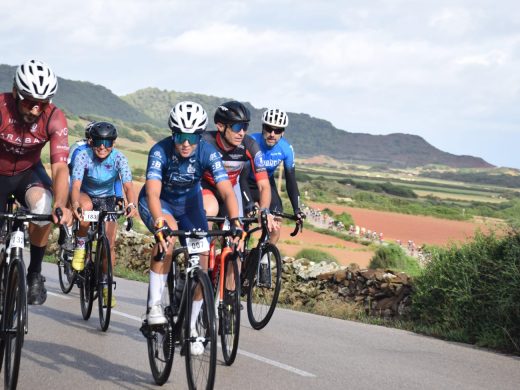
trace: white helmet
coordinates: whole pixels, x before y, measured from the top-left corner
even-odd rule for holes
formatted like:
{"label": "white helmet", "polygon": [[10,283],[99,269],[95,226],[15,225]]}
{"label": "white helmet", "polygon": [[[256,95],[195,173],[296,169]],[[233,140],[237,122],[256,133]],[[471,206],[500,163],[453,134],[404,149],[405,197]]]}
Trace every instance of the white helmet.
{"label": "white helmet", "polygon": [[204,132],[208,123],[207,113],[200,104],[189,101],[184,101],[176,104],[170,112],[168,124],[173,133],[187,133],[198,134]]}
{"label": "white helmet", "polygon": [[262,118],[262,123],[270,126],[275,127],[284,128],[288,126],[289,119],[287,115],[284,111],[277,109],[268,109],[263,113]]}
{"label": "white helmet", "polygon": [[29,60],[17,68],[14,80],[14,85],[21,95],[40,100],[49,100],[54,96],[57,91],[58,83],[57,77],[48,65],[43,62],[36,60]]}

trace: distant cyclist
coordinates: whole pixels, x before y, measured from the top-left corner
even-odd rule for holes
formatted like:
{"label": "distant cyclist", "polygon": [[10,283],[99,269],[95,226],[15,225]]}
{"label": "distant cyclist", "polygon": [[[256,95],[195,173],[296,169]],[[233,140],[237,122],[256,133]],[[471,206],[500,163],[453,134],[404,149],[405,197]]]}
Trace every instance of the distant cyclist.
{"label": "distant cyclist", "polygon": [[[248,167],[253,180],[257,183],[260,209],[268,211],[271,200],[271,190],[266,170],[262,158],[262,154],[256,141],[250,136],[246,134],[251,117],[249,111],[245,105],[237,101],[231,101],[221,104],[216,110],[214,116],[217,131],[208,132],[204,133],[204,139],[213,145],[221,154],[224,165],[233,186],[237,184],[238,178],[244,167]],[[214,182],[210,175],[205,174],[202,184],[204,199],[204,205],[207,215],[212,216],[218,215],[226,216],[227,212],[215,188]],[[272,216],[269,216],[269,230],[276,229]]]}
{"label": "distant cyclist", "polygon": [[[185,230],[199,229],[207,231],[208,225],[204,209],[200,184],[203,172],[207,171],[211,176],[219,195],[223,200],[231,218],[233,227],[238,226],[238,206],[236,198],[219,154],[215,148],[201,137],[207,126],[207,114],[200,104],[188,101],[183,101],[175,105],[170,112],[169,123],[172,135],[154,145],[149,153],[146,176],[146,182],[139,195],[139,212],[143,221],[159,242],[154,246],[150,267],[150,280],[147,321],[149,325],[165,324],[167,320],[164,315],[161,299],[171,264],[171,254],[173,249],[174,237],[167,234],[172,230],[180,229]],[[198,287],[195,292],[191,316],[191,337],[198,337],[195,324],[202,306],[202,291]],[[192,354],[201,354],[205,351],[202,342],[196,342],[191,349]],[[208,252],[200,256],[201,269],[208,270]],[[167,256],[157,256],[165,251]],[[185,239],[181,238],[181,242],[185,245]],[[161,241],[161,237],[168,238]],[[161,257],[163,261],[156,260]]]}
{"label": "distant cyclist", "polygon": [[[72,220],[71,212],[67,209],[68,193],[68,178],[67,159],[69,152],[67,122],[64,113],[51,102],[58,89],[58,80],[55,74],[46,63],[36,60],[29,60],[16,69],[12,92],[0,94],[0,211],[4,211],[9,195],[14,195],[17,201],[33,213],[42,214],[51,214],[57,224],[56,208],[63,210],[62,224],[70,224]],[[41,305],[46,301],[47,293],[44,283],[45,279],[41,274],[42,262],[52,225],[47,222],[29,223],[30,251],[30,262],[27,272],[27,303]],[[52,183],[41,161],[41,151],[49,141],[50,165]]]}
{"label": "distant cyclist", "polygon": [[[89,147],[81,151],[75,156],[71,178],[72,185],[71,196],[71,206],[76,217],[81,221],[79,230],[77,234],[72,266],[77,271],[83,271],[86,254],[85,245],[89,222],[82,221],[82,211],[93,210],[115,211],[116,205],[114,186],[116,179],[120,176],[128,202],[126,217],[132,217],[137,213],[135,204],[136,198],[133,186],[131,171],[126,157],[118,150],[113,147],[118,134],[115,126],[107,122],[96,122],[90,126],[90,138]],[[116,262],[115,244],[117,225],[114,216],[108,216],[106,224],[106,234],[110,244],[112,263]],[[116,303],[115,296],[113,294],[111,305],[113,308]],[[108,289],[103,289],[103,295],[108,294]]]}
{"label": "distant cyclist", "polygon": [[[287,192],[293,209],[294,215],[301,220],[305,219],[305,215],[300,208],[299,198],[300,196],[296,180],[294,154],[293,147],[283,136],[289,121],[287,114],[283,111],[278,109],[267,109],[262,116],[262,133],[254,133],[251,136],[258,144],[263,155],[263,160],[269,177],[271,193],[271,198],[270,209],[274,211],[283,212],[283,208],[281,199],[276,188],[275,177],[274,173],[279,165],[283,162],[286,185]],[[240,185],[243,198],[244,210],[246,214],[250,213],[255,207],[255,203],[261,199],[258,187],[253,175],[248,171],[244,171],[240,178]],[[271,242],[275,244],[278,240],[281,232],[277,230],[272,232],[270,238]]]}

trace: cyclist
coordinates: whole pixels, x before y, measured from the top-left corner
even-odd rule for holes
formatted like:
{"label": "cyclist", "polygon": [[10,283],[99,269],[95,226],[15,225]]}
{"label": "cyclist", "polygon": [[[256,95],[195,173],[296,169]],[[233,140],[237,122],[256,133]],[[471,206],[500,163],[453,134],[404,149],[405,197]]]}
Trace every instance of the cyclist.
{"label": "cyclist", "polygon": [[[203,171],[209,171],[219,193],[229,211],[233,228],[239,225],[237,201],[231,185],[218,152],[211,144],[200,138],[207,126],[207,114],[200,104],[184,100],[173,107],[169,116],[169,125],[173,136],[164,139],[152,147],[148,160],[145,185],[139,194],[139,212],[146,226],[155,236],[158,242],[153,249],[150,270],[150,279],[147,321],[150,326],[167,323],[161,304],[161,298],[171,264],[171,255],[173,248],[174,238],[167,234],[173,229],[191,230],[197,228],[207,231],[208,225],[204,210],[200,183]],[[191,316],[191,337],[197,337],[195,323],[202,306],[202,293],[199,287],[195,293]],[[193,354],[201,354],[205,351],[201,341],[193,345],[191,350]],[[207,270],[208,254],[207,252],[200,256],[201,268]],[[168,253],[164,261],[154,261],[160,253]],[[185,240],[181,239],[183,245]]]}
{"label": "cyclist", "polygon": [[[69,157],[68,162],[69,172],[72,173],[73,167],[73,162],[76,156],[79,152],[84,150],[90,147],[89,142],[90,138],[90,130],[92,126],[97,122],[92,120],[85,128],[85,137],[82,139],[75,142],[70,148]],[[122,207],[124,204],[123,189],[120,176],[115,179],[114,188],[116,199],[116,204]]]}
{"label": "cyclist", "polygon": [[[71,205],[76,218],[81,221],[76,241],[72,263],[72,267],[78,271],[83,270],[86,254],[85,245],[89,222],[82,221],[81,210],[95,210],[114,211],[116,207],[114,184],[117,178],[121,177],[125,194],[129,202],[125,214],[127,218],[134,216],[137,212],[135,204],[136,198],[133,186],[131,171],[126,157],[118,150],[114,148],[114,143],[117,138],[117,130],[113,124],[106,122],[96,122],[90,126],[90,147],[79,152],[74,159],[71,180],[72,184],[71,195]],[[106,234],[110,244],[112,263],[116,262],[115,244],[117,225],[115,216],[108,216],[106,221]],[[116,302],[114,294],[112,296],[111,307],[115,306]],[[107,300],[108,289],[104,288],[103,293]]]}
{"label": "cyclist", "polygon": [[[289,122],[288,116],[284,111],[277,109],[267,109],[262,116],[262,133],[254,133],[251,136],[258,144],[263,155],[263,160],[269,177],[271,192],[271,198],[270,209],[274,211],[283,212],[283,208],[281,199],[276,188],[275,177],[274,172],[283,161],[287,192],[293,209],[294,215],[301,221],[305,219],[305,215],[300,208],[299,199],[299,192],[296,180],[295,170],[294,153],[292,145],[283,137],[284,132]],[[257,184],[253,175],[249,172],[244,171],[240,178],[240,185],[244,205],[244,210],[248,214],[254,210],[255,202],[259,202],[261,198]],[[280,231],[276,230],[271,233],[270,238],[271,243],[276,244],[280,236]]]}
{"label": "cyclist", "polygon": [[[245,105],[237,101],[230,101],[220,105],[216,110],[214,116],[217,131],[208,132],[204,133],[204,139],[215,147],[221,154],[225,168],[233,186],[237,184],[238,178],[243,168],[248,165],[258,186],[260,195],[259,203],[261,209],[268,212],[271,199],[271,191],[267,173],[262,158],[262,154],[256,142],[253,138],[246,134],[250,120],[250,112]],[[214,216],[219,215],[224,217],[228,214],[215,189],[214,181],[209,173],[206,173],[202,182],[204,205],[207,215]],[[270,230],[276,229],[271,215],[268,221]]]}
{"label": "cyclist", "polygon": [[[30,60],[17,67],[14,78],[12,92],[0,94],[0,210],[5,210],[8,196],[13,194],[18,202],[33,213],[52,214],[55,223],[59,222],[55,210],[59,208],[64,212],[59,223],[68,224],[72,223],[72,213],[66,208],[68,197],[68,178],[67,159],[69,151],[67,122],[63,112],[50,102],[59,87],[56,75],[46,63],[36,60]],[[44,283],[45,279],[41,274],[42,262],[52,225],[47,222],[29,223],[30,251],[30,262],[27,273],[27,303],[40,305],[45,302],[47,295]],[[41,150],[48,141],[50,145],[50,158],[52,182],[41,161]]]}

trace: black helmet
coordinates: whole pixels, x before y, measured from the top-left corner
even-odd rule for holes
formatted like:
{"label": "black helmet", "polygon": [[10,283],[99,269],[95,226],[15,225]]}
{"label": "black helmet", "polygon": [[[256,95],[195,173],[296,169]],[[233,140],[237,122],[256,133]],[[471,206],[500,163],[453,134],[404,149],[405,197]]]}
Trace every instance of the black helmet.
{"label": "black helmet", "polygon": [[118,137],[117,130],[114,125],[108,122],[96,122],[90,126],[89,134],[91,139],[101,139],[114,140]]}
{"label": "black helmet", "polygon": [[89,139],[91,138],[90,133],[92,126],[97,122],[93,121],[87,124],[85,128],[85,139]]}
{"label": "black helmet", "polygon": [[250,115],[250,111],[241,103],[237,101],[229,101],[218,106],[215,112],[214,119],[215,123],[231,124],[249,122],[251,118]]}

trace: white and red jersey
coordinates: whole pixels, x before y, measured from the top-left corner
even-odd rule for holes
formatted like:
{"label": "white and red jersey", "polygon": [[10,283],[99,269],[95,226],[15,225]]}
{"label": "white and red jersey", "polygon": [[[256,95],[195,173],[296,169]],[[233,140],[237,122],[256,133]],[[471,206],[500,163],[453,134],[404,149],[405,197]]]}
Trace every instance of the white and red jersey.
{"label": "white and red jersey", "polygon": [[52,103],[47,106],[35,123],[28,123],[24,122],[17,108],[17,102],[11,93],[2,93],[0,97],[0,175],[7,176],[13,176],[32,167],[41,160],[41,151],[46,143],[50,141],[50,163],[67,162],[69,151],[67,122],[64,113]]}

